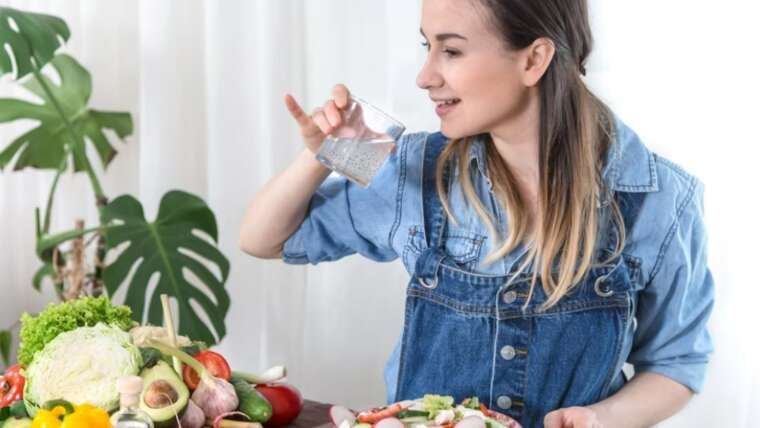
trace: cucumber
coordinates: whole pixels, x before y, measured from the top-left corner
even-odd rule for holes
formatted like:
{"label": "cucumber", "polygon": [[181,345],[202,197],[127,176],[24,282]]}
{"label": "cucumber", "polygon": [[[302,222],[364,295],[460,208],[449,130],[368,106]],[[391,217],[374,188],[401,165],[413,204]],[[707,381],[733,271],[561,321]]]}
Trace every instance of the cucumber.
{"label": "cucumber", "polygon": [[397,418],[402,419],[412,417],[423,417],[427,418],[429,416],[429,412],[427,411],[413,410],[405,410],[398,412],[396,415]]}
{"label": "cucumber", "polygon": [[486,424],[487,428],[506,428],[504,425],[494,419],[489,417],[485,417],[484,420]]}
{"label": "cucumber", "polygon": [[232,383],[239,400],[239,410],[243,413],[250,417],[252,422],[266,422],[272,417],[272,407],[268,401],[250,384],[244,380],[240,379],[233,379]]}
{"label": "cucumber", "polygon": [[362,423],[358,423],[354,425],[353,428],[370,428],[373,426],[370,424]]}

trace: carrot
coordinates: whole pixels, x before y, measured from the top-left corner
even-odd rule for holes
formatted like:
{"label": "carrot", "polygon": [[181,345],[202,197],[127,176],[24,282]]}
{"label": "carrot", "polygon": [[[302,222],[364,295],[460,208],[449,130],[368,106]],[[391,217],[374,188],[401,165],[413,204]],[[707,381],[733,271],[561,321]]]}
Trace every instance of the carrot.
{"label": "carrot", "polygon": [[383,419],[394,416],[398,413],[411,407],[411,404],[395,403],[387,407],[378,411],[367,413],[360,413],[357,420],[361,423],[373,424]]}

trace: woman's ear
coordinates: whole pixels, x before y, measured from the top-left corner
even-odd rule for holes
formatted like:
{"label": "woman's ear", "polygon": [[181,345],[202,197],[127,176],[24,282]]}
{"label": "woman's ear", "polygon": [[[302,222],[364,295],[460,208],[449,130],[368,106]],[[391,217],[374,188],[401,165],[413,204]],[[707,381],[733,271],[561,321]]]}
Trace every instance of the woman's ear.
{"label": "woman's ear", "polygon": [[536,39],[530,46],[523,49],[521,53],[522,59],[522,76],[523,84],[527,87],[532,87],[537,85],[550,65],[555,53],[555,45],[550,39],[544,37]]}

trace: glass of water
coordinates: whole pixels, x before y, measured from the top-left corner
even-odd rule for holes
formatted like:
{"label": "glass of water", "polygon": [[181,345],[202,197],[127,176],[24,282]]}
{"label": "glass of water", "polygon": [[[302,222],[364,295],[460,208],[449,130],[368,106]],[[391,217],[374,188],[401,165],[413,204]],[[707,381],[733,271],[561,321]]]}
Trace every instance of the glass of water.
{"label": "glass of water", "polygon": [[399,122],[365,101],[352,96],[348,108],[342,111],[343,124],[327,137],[323,142],[316,156],[319,161],[329,168],[366,188],[394,148],[397,140],[405,130],[404,126]]}

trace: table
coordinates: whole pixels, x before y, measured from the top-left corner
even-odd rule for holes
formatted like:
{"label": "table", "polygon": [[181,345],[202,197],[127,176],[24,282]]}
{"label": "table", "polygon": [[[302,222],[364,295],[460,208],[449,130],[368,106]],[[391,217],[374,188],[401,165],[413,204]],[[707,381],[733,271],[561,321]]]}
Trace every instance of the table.
{"label": "table", "polygon": [[332,425],[329,414],[330,404],[327,404],[309,400],[304,400],[304,406],[297,419],[284,427],[285,428],[330,428]]}

